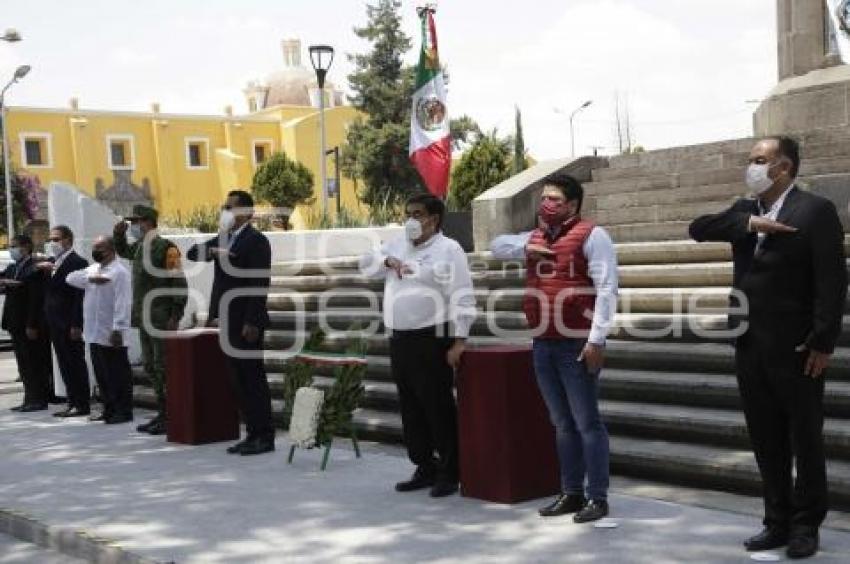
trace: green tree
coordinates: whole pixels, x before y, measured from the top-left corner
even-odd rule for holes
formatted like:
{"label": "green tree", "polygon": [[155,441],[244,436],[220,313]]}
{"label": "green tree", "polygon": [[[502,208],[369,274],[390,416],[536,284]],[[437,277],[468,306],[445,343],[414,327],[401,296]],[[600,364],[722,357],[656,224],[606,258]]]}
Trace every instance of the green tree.
{"label": "green tree", "polygon": [[408,155],[409,142],[410,106],[414,88],[414,68],[403,65],[403,56],[411,47],[411,40],[401,29],[400,0],[378,0],[377,4],[367,6],[367,25],[354,29],[355,34],[371,44],[371,51],[365,54],[348,55],[356,69],[348,78],[353,94],[349,99],[353,106],[365,114],[365,119],[356,120],[349,128],[341,162],[341,169],[347,177],[363,181],[360,199],[370,206],[395,205],[408,195],[425,189],[417,172],[410,162]]}
{"label": "green tree", "polygon": [[511,163],[512,149],[512,142],[510,138],[500,139],[494,129],[492,132],[479,136],[470,149],[465,152],[452,173],[449,200],[449,204],[452,209],[463,210],[471,210],[471,202],[484,191],[504,181],[512,175]]}
{"label": "green tree", "polygon": [[[13,215],[15,233],[21,233],[25,225],[35,217],[38,207],[37,193],[40,189],[40,184],[37,178],[26,174],[22,174],[13,170],[11,174],[10,186],[12,195]],[[0,159],[0,235],[7,236],[7,215],[5,185],[5,171],[2,159]],[[0,149],[2,149],[2,143],[0,143]]]}
{"label": "green tree", "polygon": [[465,144],[473,141],[482,134],[479,126],[470,116],[464,115],[450,120],[450,131],[453,149],[458,150]]}
{"label": "green tree", "polygon": [[528,164],[527,160],[523,134],[521,114],[519,107],[515,106],[515,134],[513,140],[514,148],[512,164],[512,169],[514,174],[518,174],[528,168]]}
{"label": "green tree", "polygon": [[254,175],[252,185],[252,192],[259,201],[275,207],[293,209],[298,205],[311,203],[313,199],[313,189],[314,179],[310,170],[302,164],[289,158],[281,151],[271,156],[259,166]]}

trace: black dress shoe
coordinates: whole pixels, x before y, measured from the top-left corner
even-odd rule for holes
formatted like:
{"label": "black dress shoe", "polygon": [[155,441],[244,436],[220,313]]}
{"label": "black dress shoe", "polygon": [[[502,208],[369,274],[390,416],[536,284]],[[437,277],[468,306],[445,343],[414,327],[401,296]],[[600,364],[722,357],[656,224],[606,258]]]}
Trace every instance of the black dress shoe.
{"label": "black dress shoe", "polygon": [[789,539],[789,535],[788,530],[776,527],[765,527],[760,533],[748,539],[744,542],[744,546],[747,551],[754,552],[766,551],[781,547],[787,544]]}
{"label": "black dress shoe", "polygon": [[149,433],[151,427],[155,425],[159,420],[161,416],[158,415],[143,424],[138,425],[136,429],[138,432],[145,433]]}
{"label": "black dress shoe", "polygon": [[48,403],[34,403],[32,404],[28,404],[21,407],[20,412],[32,412],[46,410],[48,409]]}
{"label": "black dress shoe", "polygon": [[274,451],[275,447],[273,438],[255,438],[245,443],[240,449],[239,454],[243,456],[252,456]]}
{"label": "black dress shoe", "polygon": [[240,454],[242,448],[251,440],[246,438],[246,439],[239,442],[227,448],[227,454]]}
{"label": "black dress shoe", "polygon": [[584,507],[586,500],[583,495],[571,494],[562,494],[558,495],[553,502],[539,510],[539,516],[546,517],[557,516],[574,513],[580,510]]}
{"label": "black dress shoe", "polygon": [[794,534],[790,537],[786,551],[787,556],[792,559],[799,559],[811,557],[817,553],[819,548],[819,537],[817,532],[805,534]]}
{"label": "black dress shoe", "polygon": [[21,405],[12,407],[11,409],[10,407],[10,411],[20,412],[23,408],[24,406],[23,404]]}
{"label": "black dress shoe", "polygon": [[607,516],[609,513],[609,507],[607,501],[603,500],[588,500],[583,508],[574,515],[573,520],[576,523],[585,523],[595,521]]}
{"label": "black dress shoe", "polygon": [[59,418],[66,417],[68,413],[72,411],[73,408],[69,406],[64,410],[58,411],[51,414],[55,417]]}
{"label": "black dress shoe", "polygon": [[409,480],[400,482],[395,485],[395,490],[398,492],[409,492],[431,487],[435,485],[436,479],[435,472],[431,469],[421,467],[417,467],[414,473]]}
{"label": "black dress shoe", "polygon": [[163,435],[167,433],[167,426],[165,418],[157,418],[157,420],[153,421],[147,430],[147,433],[151,435]]}
{"label": "black dress shoe", "polygon": [[439,498],[449,496],[455,494],[458,490],[458,485],[457,481],[437,480],[430,490],[429,495],[433,498]]}
{"label": "black dress shoe", "polygon": [[84,408],[74,407],[62,413],[59,417],[67,418],[88,416],[90,413],[90,408]]}
{"label": "black dress shoe", "polygon": [[129,414],[124,414],[122,415],[114,415],[107,417],[103,420],[105,424],[121,424],[133,421],[133,416]]}

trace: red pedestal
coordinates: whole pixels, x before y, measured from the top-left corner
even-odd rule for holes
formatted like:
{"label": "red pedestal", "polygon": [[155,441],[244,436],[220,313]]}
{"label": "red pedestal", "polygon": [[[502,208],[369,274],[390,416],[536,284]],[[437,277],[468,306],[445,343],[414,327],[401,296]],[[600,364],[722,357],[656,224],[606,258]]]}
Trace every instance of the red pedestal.
{"label": "red pedestal", "polygon": [[200,444],[238,439],[240,434],[238,412],[230,381],[229,364],[219,345],[218,329],[195,329],[176,332],[165,340],[166,360],[168,426],[167,441],[188,444]]}
{"label": "red pedestal", "polygon": [[560,491],[559,468],[555,445],[554,430],[549,420],[547,409],[539,392],[533,370],[532,351],[528,348],[506,346],[467,350],[464,355],[461,369],[457,377],[461,492],[464,496],[502,503],[514,503],[555,494]]}

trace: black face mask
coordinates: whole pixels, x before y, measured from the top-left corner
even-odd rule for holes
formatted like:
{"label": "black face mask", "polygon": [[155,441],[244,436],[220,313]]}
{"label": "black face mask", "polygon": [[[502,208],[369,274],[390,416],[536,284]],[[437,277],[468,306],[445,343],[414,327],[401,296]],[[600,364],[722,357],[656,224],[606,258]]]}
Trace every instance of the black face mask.
{"label": "black face mask", "polygon": [[98,249],[96,249],[92,251],[92,257],[95,262],[100,263],[105,259],[105,253]]}

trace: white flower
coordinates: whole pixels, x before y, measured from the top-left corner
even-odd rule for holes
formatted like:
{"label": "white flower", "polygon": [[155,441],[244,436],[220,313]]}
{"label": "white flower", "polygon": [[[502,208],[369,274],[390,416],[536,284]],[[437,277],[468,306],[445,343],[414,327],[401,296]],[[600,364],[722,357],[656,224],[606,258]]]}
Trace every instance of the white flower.
{"label": "white flower", "polygon": [[324,400],[324,391],[310,387],[302,387],[297,390],[294,401],[289,431],[289,438],[293,444],[302,448],[311,448],[316,445],[316,438],[318,426]]}

